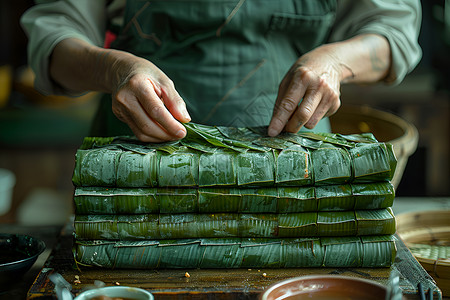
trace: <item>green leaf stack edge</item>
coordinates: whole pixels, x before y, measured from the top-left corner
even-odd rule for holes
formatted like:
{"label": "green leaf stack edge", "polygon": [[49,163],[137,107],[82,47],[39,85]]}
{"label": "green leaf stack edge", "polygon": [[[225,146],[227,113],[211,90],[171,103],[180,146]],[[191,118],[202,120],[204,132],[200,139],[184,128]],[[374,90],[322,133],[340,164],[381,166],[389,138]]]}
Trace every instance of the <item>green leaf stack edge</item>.
{"label": "green leaf stack edge", "polygon": [[372,134],[347,135],[324,133],[284,133],[277,138],[266,137],[266,128],[236,128],[204,125],[189,123],[185,125],[189,134],[181,141],[159,144],[142,143],[133,137],[86,137],[76,155],[76,162],[72,180],[75,186],[74,201],[76,210],[74,256],[76,262],[83,266],[95,266],[109,268],[234,268],[265,267],[270,268],[293,267],[389,267],[396,256],[395,237],[395,218],[390,208],[394,199],[394,189],[390,182],[396,168],[396,160],[391,144],[377,142]]}

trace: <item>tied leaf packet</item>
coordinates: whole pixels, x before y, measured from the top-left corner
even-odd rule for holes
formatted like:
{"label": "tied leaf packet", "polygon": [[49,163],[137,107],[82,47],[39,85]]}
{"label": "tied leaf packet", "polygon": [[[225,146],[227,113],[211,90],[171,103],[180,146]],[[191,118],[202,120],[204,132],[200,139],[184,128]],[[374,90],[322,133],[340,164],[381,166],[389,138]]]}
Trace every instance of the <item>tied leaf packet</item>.
{"label": "tied leaf packet", "polygon": [[286,186],[304,186],[388,181],[392,179],[396,166],[396,159],[391,145],[379,142],[369,134],[349,136],[325,133],[310,133],[284,134],[273,138],[265,135],[265,131],[260,128],[240,128],[218,127],[189,123],[185,124],[188,133],[186,137],[180,141],[159,144],[143,143],[132,137],[111,137],[107,138],[87,137],[76,154],[76,163],[72,180],[75,186],[144,187],[263,187]]}

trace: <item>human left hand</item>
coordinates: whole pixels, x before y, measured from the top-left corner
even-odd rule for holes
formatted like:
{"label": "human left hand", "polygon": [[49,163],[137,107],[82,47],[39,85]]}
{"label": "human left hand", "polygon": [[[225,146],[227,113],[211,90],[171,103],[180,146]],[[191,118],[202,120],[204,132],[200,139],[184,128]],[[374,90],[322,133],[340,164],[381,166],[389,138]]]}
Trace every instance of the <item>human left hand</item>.
{"label": "human left hand", "polygon": [[269,125],[268,132],[269,136],[275,136],[284,130],[288,132],[296,133],[304,126],[310,129],[314,128],[323,117],[329,116],[335,113],[341,105],[340,98],[340,82],[343,77],[343,67],[338,60],[333,54],[333,47],[326,45],[315,49],[299,58],[290,69],[285,76],[280,85],[271,121]]}

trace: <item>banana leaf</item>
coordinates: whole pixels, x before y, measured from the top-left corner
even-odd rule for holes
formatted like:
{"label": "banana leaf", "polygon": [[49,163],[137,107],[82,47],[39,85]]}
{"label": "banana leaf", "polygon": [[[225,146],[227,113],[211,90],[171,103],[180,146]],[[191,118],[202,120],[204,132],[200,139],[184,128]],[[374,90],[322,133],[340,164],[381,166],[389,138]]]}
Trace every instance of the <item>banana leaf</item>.
{"label": "banana leaf", "polygon": [[[394,241],[395,237],[387,236],[362,236],[361,239],[363,246],[363,259],[362,266],[370,268],[375,267],[388,267],[393,264],[397,250]],[[384,243],[392,243],[391,247],[386,247]]]}
{"label": "banana leaf", "polygon": [[[143,143],[131,138],[120,137],[104,138],[88,137],[76,154],[76,164],[72,180],[75,186],[158,187],[205,187],[210,186],[223,187],[250,186],[254,187],[271,186],[296,186],[341,184],[356,182],[386,181],[392,179],[396,164],[396,159],[391,145],[377,142],[362,136],[355,135],[348,139],[336,134],[283,134],[276,138],[271,138],[261,134],[261,130],[241,128],[237,129],[227,129],[195,124],[186,124],[189,134],[181,141],[159,144]],[[241,134],[232,135],[236,131]]]}
{"label": "banana leaf", "polygon": [[149,211],[145,213],[177,213],[194,212],[198,211],[198,189],[167,188],[163,189],[159,188],[154,190],[154,195],[157,200],[157,203],[159,203],[160,211]]}
{"label": "banana leaf", "polygon": [[214,153],[208,154],[204,154],[200,156],[199,165],[199,185],[204,187],[211,186],[225,185],[226,186],[234,186],[237,181],[236,174],[237,176],[237,166],[235,162],[234,153],[230,151],[218,149]]}
{"label": "banana leaf", "polygon": [[[358,231],[358,224],[355,215],[356,211],[334,211],[330,212],[317,212],[317,236],[356,236]],[[380,227],[383,222],[380,221]],[[394,232],[389,233],[393,234]]]}
{"label": "banana leaf", "polygon": [[260,137],[253,142],[253,143],[257,145],[271,149],[275,149],[282,150],[286,149],[294,145],[292,142],[276,137]]}
{"label": "banana leaf", "polygon": [[258,210],[262,212],[272,213],[277,211],[278,189],[274,188],[248,188],[246,189],[238,189],[241,196],[239,210],[244,213],[248,212],[252,212]]}
{"label": "banana leaf", "polygon": [[187,130],[187,134],[189,138],[185,140],[193,140],[199,143],[206,143],[212,146],[231,149],[238,152],[244,152],[248,149],[242,147],[238,147],[225,143],[223,137],[218,129],[212,126],[208,126],[197,124],[189,124],[185,126]]}
{"label": "banana leaf", "polygon": [[339,134],[336,135],[346,140],[351,142],[362,143],[376,143],[378,142],[374,135],[371,133],[362,133],[358,134],[351,134],[347,135]]}
{"label": "banana leaf", "polygon": [[[213,213],[229,212],[231,213],[244,212],[241,208],[242,197],[241,192],[245,190],[234,188],[226,189],[222,189],[210,188],[212,189],[198,188],[198,207],[193,211],[188,212]],[[256,212],[265,212],[257,210]]]}
{"label": "banana leaf", "polygon": [[147,214],[125,215],[76,215],[74,225],[77,239],[97,239],[120,240],[147,239],[178,239],[195,238],[250,237],[266,238],[281,237],[349,236],[366,235],[383,235],[395,233],[395,219],[390,209],[384,209],[373,211],[315,212],[303,213],[279,214],[230,214],[226,213],[214,214]]}
{"label": "banana leaf", "polygon": [[[277,211],[279,213],[292,213],[303,212],[318,211],[318,200],[316,196],[316,188],[311,186],[305,187],[292,187],[278,188]],[[259,209],[256,206],[255,209]]]}
{"label": "banana leaf", "polygon": [[105,145],[109,145],[114,142],[114,139],[118,138],[116,137],[85,137],[81,146],[80,145],[80,149],[84,149],[84,150],[102,146]]}
{"label": "banana leaf", "polygon": [[271,268],[316,267],[388,267],[392,264],[396,254],[395,240],[394,236],[374,236],[366,237],[322,238],[300,239],[296,238],[284,239],[265,239],[245,238],[207,239],[157,240],[131,241],[122,241],[118,242],[105,240],[75,241],[74,250],[74,258],[79,265],[109,268],[153,269],[164,268]]}
{"label": "banana leaf", "polygon": [[93,148],[95,149],[83,150],[78,150],[76,154],[76,163],[73,178],[73,182],[75,186],[81,186],[87,183],[92,186],[116,186],[116,165],[122,151],[108,148]]}
{"label": "banana leaf", "polygon": [[362,266],[363,256],[363,247],[360,237],[341,237],[339,238],[325,237],[321,239],[322,246],[325,248],[324,263],[324,265],[332,267],[339,267],[343,265],[347,267],[357,267]]}
{"label": "banana leaf", "polygon": [[141,188],[77,187],[74,194],[75,209],[77,214],[124,214],[189,213],[286,213],[375,209],[391,207],[395,196],[394,189],[390,182],[379,182],[375,183],[319,186],[264,188]]}
{"label": "banana leaf", "polygon": [[310,237],[319,236],[317,227],[318,219],[317,213],[309,213],[283,214],[278,215],[278,225],[276,229],[278,237]]}
{"label": "banana leaf", "polygon": [[335,144],[336,145],[348,147],[353,147],[355,143],[344,138],[340,135],[332,133],[324,133],[304,132],[299,132],[298,135],[312,139],[321,141],[325,143]]}
{"label": "banana leaf", "polygon": [[371,144],[357,144],[357,146],[348,150],[352,158],[353,166],[353,172],[354,182],[370,182],[382,180],[386,178],[391,178],[393,175],[391,170],[395,170],[396,165],[393,165],[395,160],[391,159],[388,149],[384,143],[373,143]]}
{"label": "banana leaf", "polygon": [[329,211],[338,210],[352,210],[355,206],[355,199],[352,194],[352,185],[349,184],[345,185],[334,185],[320,186],[315,188],[315,193],[318,207],[317,211],[322,211],[331,210]]}
{"label": "banana leaf", "polygon": [[271,150],[267,152],[250,152],[242,153],[237,156],[237,178],[237,185],[240,186],[248,185],[257,186],[268,186],[273,185],[275,176],[274,168],[275,162],[274,154]]}
{"label": "banana leaf", "polygon": [[[355,214],[357,222],[357,235],[361,236],[368,235],[382,235],[386,232],[392,232],[392,233],[396,231],[396,222],[393,211],[390,207],[386,209],[372,210],[359,210],[355,211]],[[380,226],[382,223],[386,227]]]}
{"label": "banana leaf", "polygon": [[155,151],[145,154],[140,154],[132,152],[124,152],[120,155],[120,159],[117,165],[116,180],[116,186],[142,187],[146,186],[152,187],[157,185],[157,176],[158,162],[161,156]]}
{"label": "banana leaf", "polygon": [[311,160],[309,151],[305,148],[299,145],[294,144],[278,153],[276,160],[276,174],[275,183],[278,185],[286,185],[290,186],[294,185],[297,186],[312,185],[313,181],[311,167]]}
{"label": "banana leaf", "polygon": [[352,177],[352,163],[351,158],[347,150],[343,148],[339,148],[331,144],[323,144],[320,148],[312,152],[312,161],[314,181],[316,185],[340,184],[350,182]]}
{"label": "banana leaf", "polygon": [[327,237],[321,239],[322,244],[325,248],[324,265],[331,267],[340,267],[344,265],[347,267],[365,267],[369,268],[378,267],[388,267],[393,264],[396,254],[395,236],[389,235],[374,235],[372,236],[350,237]]}
{"label": "banana leaf", "polygon": [[380,182],[378,183],[352,184],[352,193],[355,200],[355,204],[354,209],[376,209],[390,207],[392,206],[394,201],[395,193],[393,185],[389,183]]}
{"label": "banana leaf", "polygon": [[282,132],[278,137],[282,139],[304,147],[310,149],[316,149],[320,148],[323,143],[323,141],[319,140],[311,139],[303,137],[297,134],[292,133]]}
{"label": "banana leaf", "polygon": [[159,168],[158,180],[159,186],[168,187],[198,186],[199,168],[199,153],[194,151],[189,151],[189,149],[182,146],[179,150],[171,154],[165,154],[161,155],[159,163],[160,167]]}

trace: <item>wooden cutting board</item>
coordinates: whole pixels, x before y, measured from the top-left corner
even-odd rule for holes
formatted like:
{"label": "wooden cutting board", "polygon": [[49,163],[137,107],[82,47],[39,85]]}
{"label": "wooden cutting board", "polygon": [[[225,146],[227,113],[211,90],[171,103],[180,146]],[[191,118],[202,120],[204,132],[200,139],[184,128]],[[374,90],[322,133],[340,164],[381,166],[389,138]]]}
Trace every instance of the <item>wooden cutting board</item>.
{"label": "wooden cutting board", "polygon": [[54,285],[48,278],[51,273],[58,272],[72,285],[72,293],[76,295],[85,289],[93,287],[95,279],[102,281],[108,286],[117,285],[143,288],[153,293],[156,299],[208,299],[212,298],[223,299],[255,299],[271,285],[275,283],[289,278],[310,275],[330,274],[343,275],[373,280],[383,285],[387,284],[391,272],[398,272],[400,276],[400,286],[407,299],[420,299],[417,292],[417,286],[420,281],[425,290],[430,289],[434,294],[434,299],[442,299],[442,295],[435,282],[421,266],[401,240],[397,242],[398,253],[394,265],[390,268],[304,268],[282,269],[182,269],[160,270],[127,270],[119,269],[115,270],[83,267],[78,269],[74,263],[72,252],[72,226],[67,226],[62,232],[58,242],[27,294],[27,299],[36,299],[54,296]]}

